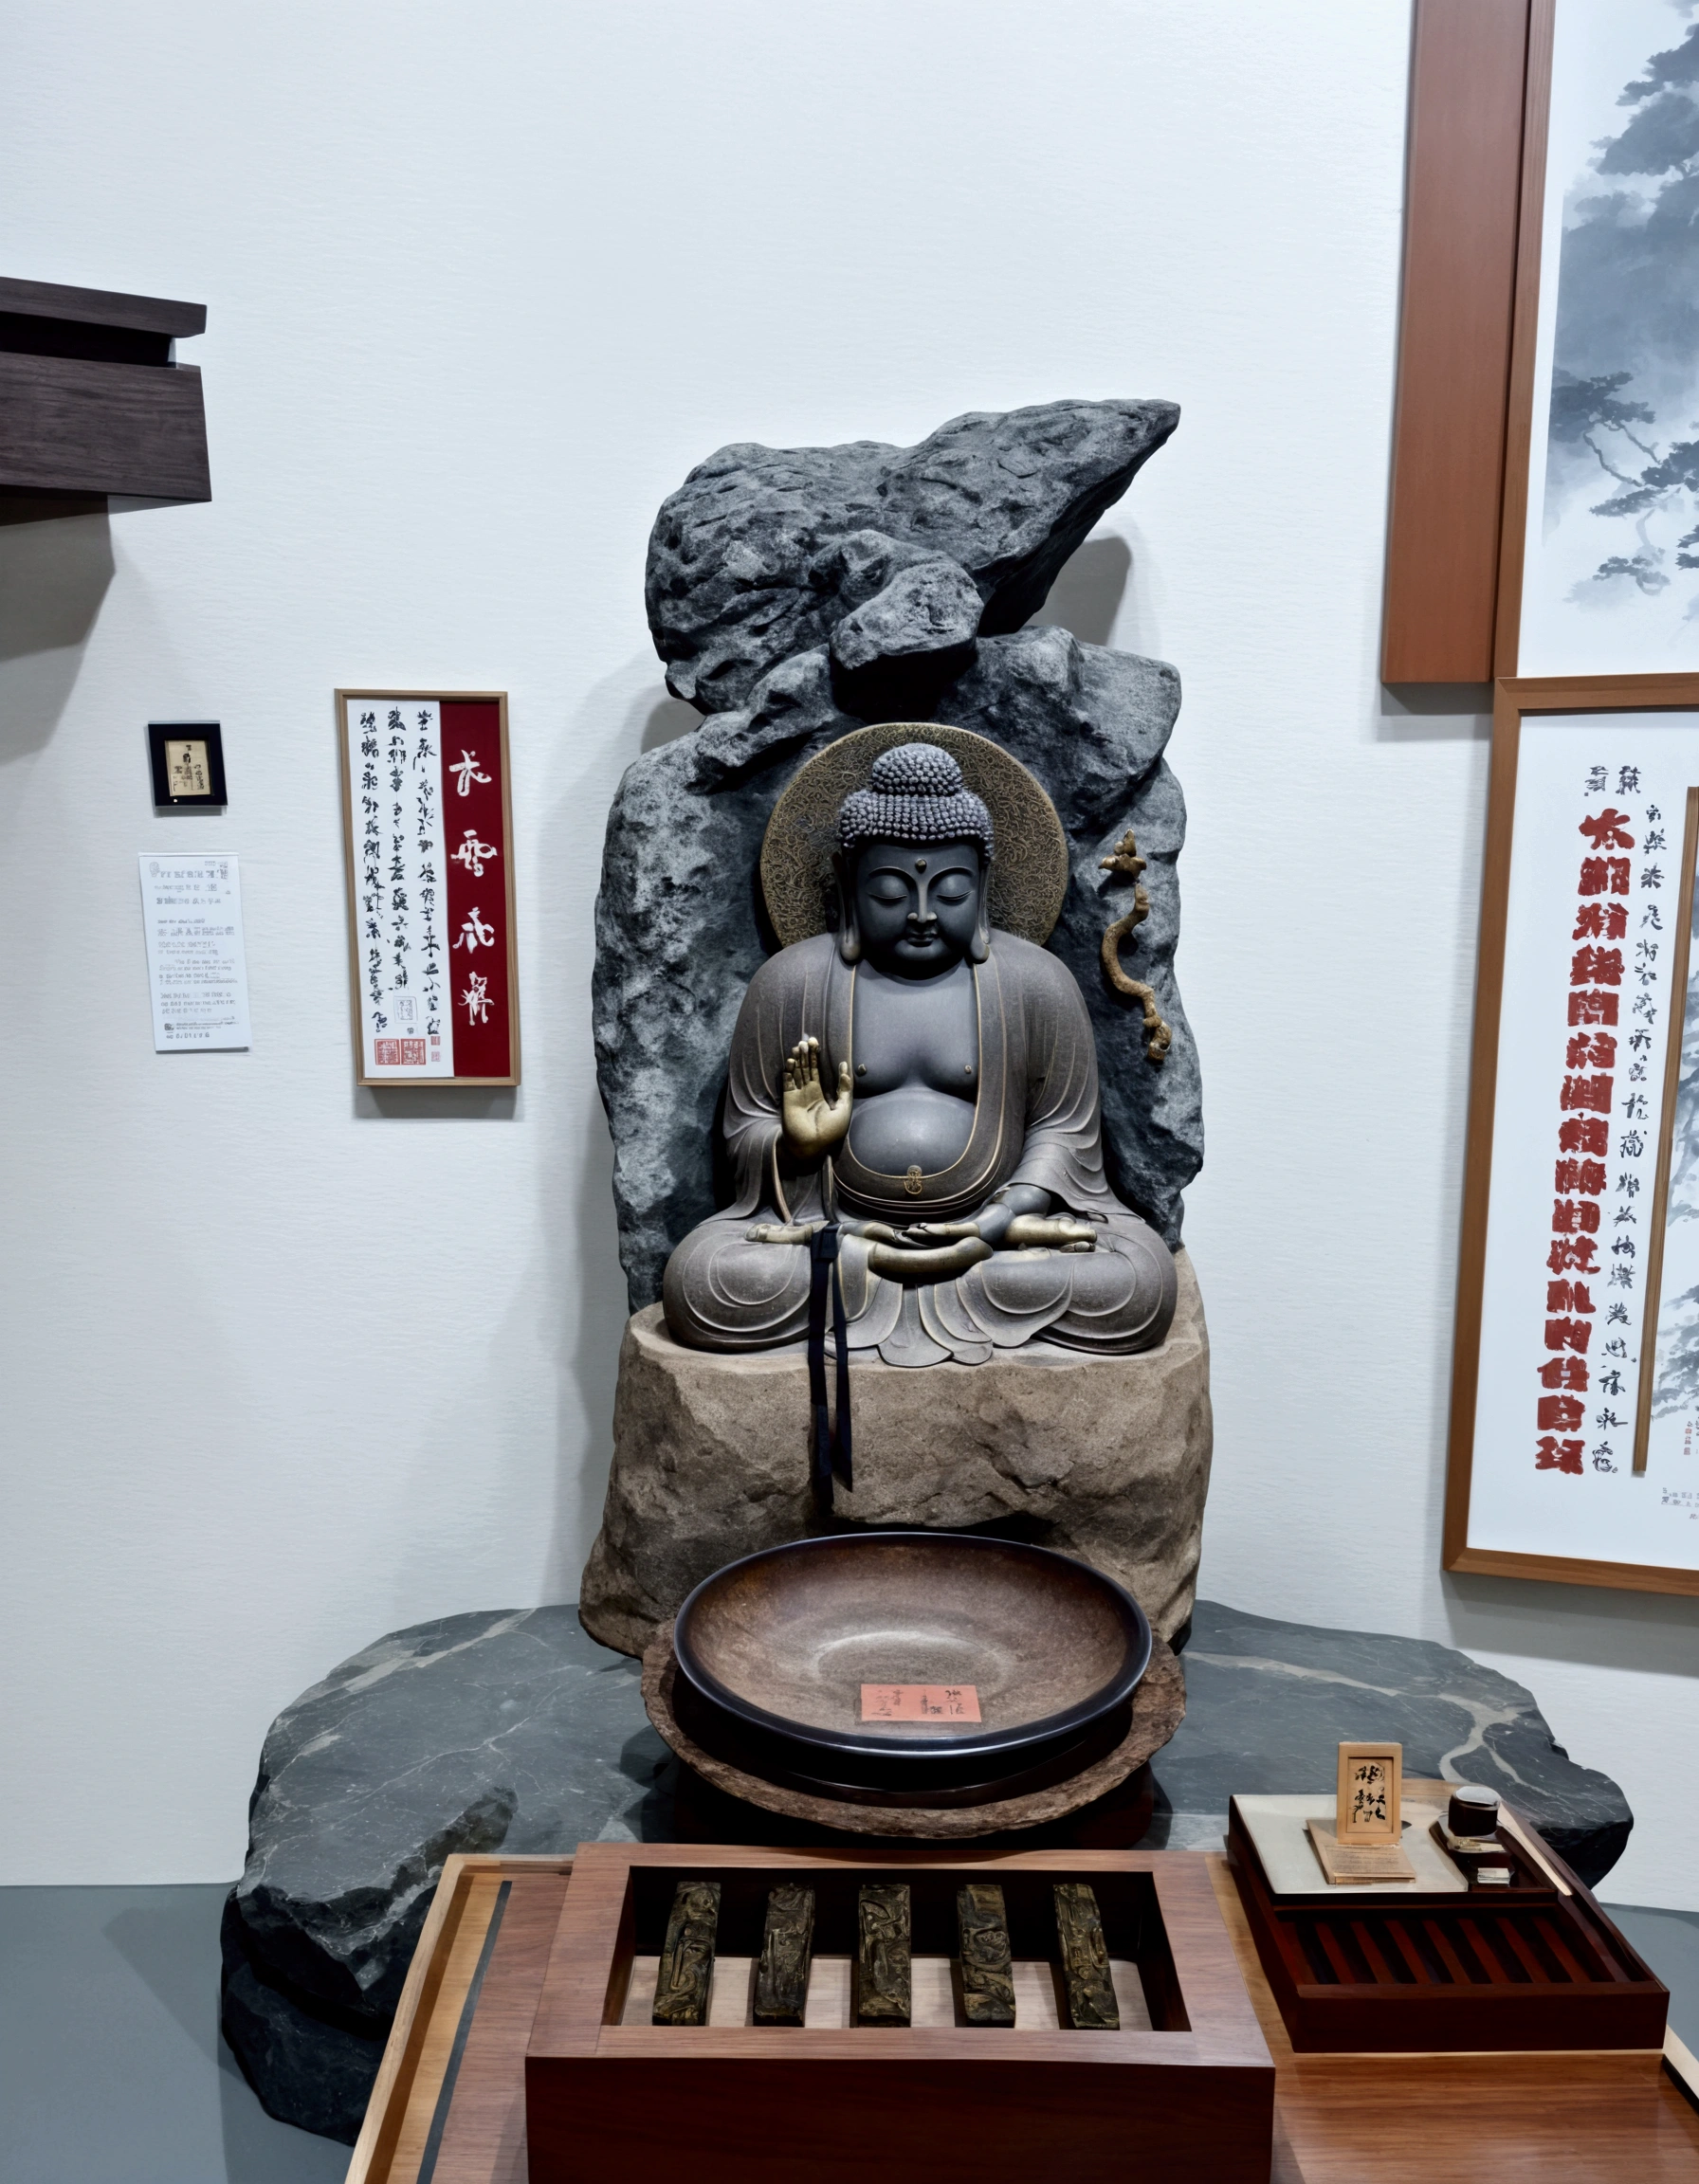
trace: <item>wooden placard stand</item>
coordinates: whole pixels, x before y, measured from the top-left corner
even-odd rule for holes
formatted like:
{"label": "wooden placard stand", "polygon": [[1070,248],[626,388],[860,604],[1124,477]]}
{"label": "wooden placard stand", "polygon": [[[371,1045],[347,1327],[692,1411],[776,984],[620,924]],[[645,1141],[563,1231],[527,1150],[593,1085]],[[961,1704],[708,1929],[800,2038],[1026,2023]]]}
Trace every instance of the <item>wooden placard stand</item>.
{"label": "wooden placard stand", "polygon": [[1338,1885],[1413,1881],[1416,1870],[1401,1847],[1402,1745],[1398,1742],[1340,1742],[1338,1749],[1336,1815],[1331,1834],[1324,1822],[1313,1819],[1307,1824],[1310,1839],[1328,1884]]}

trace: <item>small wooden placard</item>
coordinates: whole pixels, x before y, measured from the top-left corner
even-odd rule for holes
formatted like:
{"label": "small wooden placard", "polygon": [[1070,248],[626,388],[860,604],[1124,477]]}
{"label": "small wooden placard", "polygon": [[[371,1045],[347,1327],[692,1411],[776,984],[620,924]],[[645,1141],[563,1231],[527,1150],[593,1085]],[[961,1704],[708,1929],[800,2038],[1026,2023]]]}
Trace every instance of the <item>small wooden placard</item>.
{"label": "small wooden placard", "polygon": [[1415,1867],[1399,1843],[1339,1842],[1323,1820],[1311,1819],[1307,1824],[1310,1840],[1328,1884],[1335,1885],[1415,1881]]}
{"label": "small wooden placard", "polygon": [[1340,1845],[1398,1844],[1401,1833],[1402,1747],[1398,1742],[1340,1742],[1338,1749],[1337,1799],[1335,1835]]}

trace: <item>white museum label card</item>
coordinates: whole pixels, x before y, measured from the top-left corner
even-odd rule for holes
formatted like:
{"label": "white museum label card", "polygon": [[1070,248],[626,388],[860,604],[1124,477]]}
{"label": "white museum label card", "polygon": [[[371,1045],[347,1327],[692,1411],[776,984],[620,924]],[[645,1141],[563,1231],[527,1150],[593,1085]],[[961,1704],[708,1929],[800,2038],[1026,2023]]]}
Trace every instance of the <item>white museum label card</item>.
{"label": "white museum label card", "polygon": [[[1646,1294],[1672,1007],[1679,1038],[1690,995],[1671,993],[1677,936],[1692,913],[1680,895],[1687,791],[1699,782],[1699,725],[1690,714],[1616,712],[1525,719],[1520,747],[1507,929],[1469,1532],[1471,1548],[1675,1568],[1699,1568],[1698,1356],[1672,1328],[1660,1347],[1646,1472],[1633,1470],[1643,1344],[1658,1340],[1659,1300]],[[1663,1317],[1690,1320],[1695,1266],[1683,1192],[1699,1204],[1688,1135],[1699,1126],[1691,1098],[1676,1103]]]}
{"label": "white museum label card", "polygon": [[141,852],[139,861],[155,1051],[246,1049],[251,1045],[238,864],[234,856],[172,856]]}

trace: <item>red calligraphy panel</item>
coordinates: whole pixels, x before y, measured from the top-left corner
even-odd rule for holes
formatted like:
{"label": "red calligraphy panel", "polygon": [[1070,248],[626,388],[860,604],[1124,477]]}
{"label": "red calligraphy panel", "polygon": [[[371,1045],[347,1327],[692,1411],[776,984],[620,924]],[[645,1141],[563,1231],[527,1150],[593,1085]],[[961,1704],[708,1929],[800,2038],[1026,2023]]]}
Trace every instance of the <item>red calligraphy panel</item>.
{"label": "red calligraphy panel", "polygon": [[499,706],[494,701],[444,701],[442,704],[443,805],[450,944],[445,960],[450,992],[456,1078],[504,1077],[512,1074],[511,1010],[506,863],[511,853],[505,828]]}

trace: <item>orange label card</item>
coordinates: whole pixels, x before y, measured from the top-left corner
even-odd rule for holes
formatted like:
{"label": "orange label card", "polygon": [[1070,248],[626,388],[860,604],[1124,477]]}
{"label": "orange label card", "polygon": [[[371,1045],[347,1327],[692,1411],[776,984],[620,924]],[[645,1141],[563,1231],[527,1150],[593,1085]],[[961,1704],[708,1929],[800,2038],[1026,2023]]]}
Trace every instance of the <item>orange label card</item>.
{"label": "orange label card", "polygon": [[865,1721],[916,1721],[933,1720],[980,1722],[981,1717],[976,1685],[871,1684],[861,1685],[861,1719]]}

